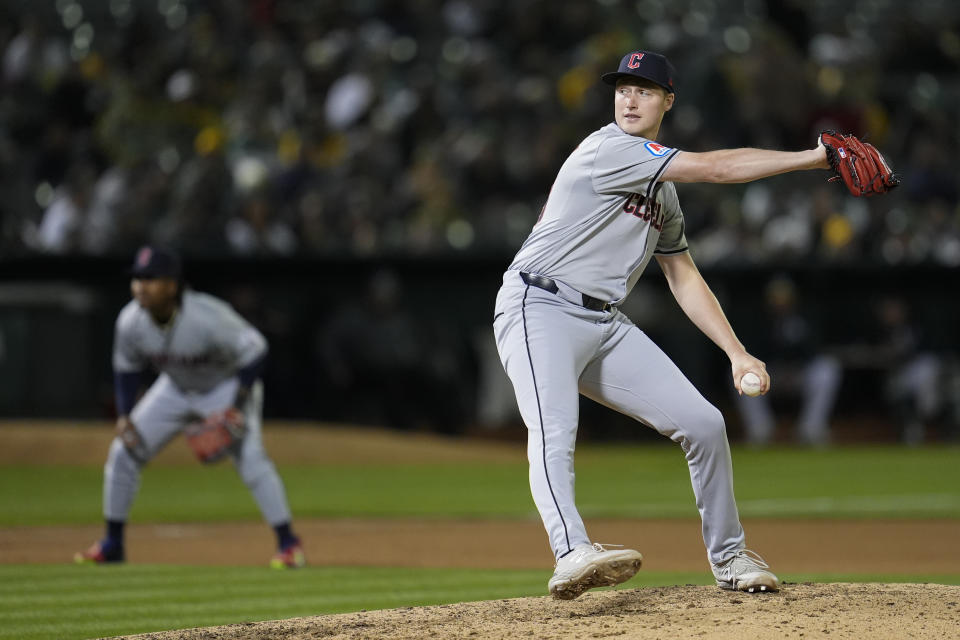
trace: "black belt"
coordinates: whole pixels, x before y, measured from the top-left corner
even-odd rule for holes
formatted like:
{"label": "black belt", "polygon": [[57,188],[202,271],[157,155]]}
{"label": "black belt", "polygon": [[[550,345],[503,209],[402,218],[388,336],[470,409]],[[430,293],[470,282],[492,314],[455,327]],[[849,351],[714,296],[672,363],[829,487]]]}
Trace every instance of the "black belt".
{"label": "black belt", "polygon": [[[544,290],[554,294],[559,293],[559,287],[554,280],[548,277],[536,274],[532,274],[527,272],[520,272],[521,279],[527,284]],[[582,306],[588,309],[596,311],[608,311],[617,307],[608,302],[578,292],[582,299]]]}

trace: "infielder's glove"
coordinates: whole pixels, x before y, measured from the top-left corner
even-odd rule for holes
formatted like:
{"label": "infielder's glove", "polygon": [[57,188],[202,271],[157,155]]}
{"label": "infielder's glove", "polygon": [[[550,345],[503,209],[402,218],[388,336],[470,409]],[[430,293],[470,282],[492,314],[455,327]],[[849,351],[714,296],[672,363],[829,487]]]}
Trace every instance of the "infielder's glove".
{"label": "infielder's glove", "polygon": [[189,445],[199,460],[204,463],[212,463],[220,460],[227,454],[239,448],[245,433],[244,417],[242,412],[232,407],[212,414],[205,418],[199,417],[186,426],[184,434]]}
{"label": "infielder's glove", "polygon": [[898,185],[900,181],[877,149],[871,144],[862,141],[850,134],[842,134],[827,129],[820,134],[820,141],[826,149],[827,158],[834,172],[829,181],[843,181],[853,196],[866,196],[885,193]]}

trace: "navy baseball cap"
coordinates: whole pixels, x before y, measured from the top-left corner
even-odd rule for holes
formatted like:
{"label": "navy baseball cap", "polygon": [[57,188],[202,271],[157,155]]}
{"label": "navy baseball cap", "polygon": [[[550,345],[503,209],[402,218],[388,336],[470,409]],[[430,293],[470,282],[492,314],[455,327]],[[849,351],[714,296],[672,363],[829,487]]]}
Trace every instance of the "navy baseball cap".
{"label": "navy baseball cap", "polygon": [[621,60],[618,71],[604,74],[601,79],[604,83],[615,86],[618,80],[623,77],[637,77],[649,80],[659,85],[671,93],[676,93],[673,86],[675,71],[672,65],[665,56],[652,52],[639,50],[626,54]]}
{"label": "navy baseball cap", "polygon": [[133,264],[127,273],[132,277],[145,279],[158,278],[166,278],[179,279],[181,275],[181,263],[179,257],[173,252],[163,248],[152,246],[142,246],[135,255]]}

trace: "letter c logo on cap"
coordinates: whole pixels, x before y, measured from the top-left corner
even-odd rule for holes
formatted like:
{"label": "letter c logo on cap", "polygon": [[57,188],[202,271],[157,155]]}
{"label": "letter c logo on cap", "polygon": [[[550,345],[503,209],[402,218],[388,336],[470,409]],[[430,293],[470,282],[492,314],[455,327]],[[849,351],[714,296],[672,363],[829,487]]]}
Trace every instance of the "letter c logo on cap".
{"label": "letter c logo on cap", "polygon": [[644,55],[643,53],[634,52],[631,56],[628,62],[627,67],[631,69],[635,69],[639,67],[640,62]]}

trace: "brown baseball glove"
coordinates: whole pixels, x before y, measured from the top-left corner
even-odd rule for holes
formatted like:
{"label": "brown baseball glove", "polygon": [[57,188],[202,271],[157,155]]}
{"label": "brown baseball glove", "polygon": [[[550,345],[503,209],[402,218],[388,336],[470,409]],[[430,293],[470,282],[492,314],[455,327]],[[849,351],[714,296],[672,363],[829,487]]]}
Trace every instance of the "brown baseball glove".
{"label": "brown baseball glove", "polygon": [[898,185],[900,181],[881,154],[872,144],[861,141],[855,136],[848,134],[842,134],[827,129],[820,134],[820,141],[826,149],[827,158],[835,174],[829,181],[842,181],[853,196],[866,196],[885,193]]}
{"label": "brown baseball glove", "polygon": [[245,434],[244,414],[238,409],[232,407],[227,409],[213,413],[205,417],[199,416],[188,424],[184,431],[187,442],[199,460],[204,463],[210,463],[217,462],[229,453],[238,449]]}

